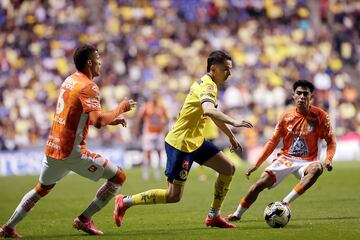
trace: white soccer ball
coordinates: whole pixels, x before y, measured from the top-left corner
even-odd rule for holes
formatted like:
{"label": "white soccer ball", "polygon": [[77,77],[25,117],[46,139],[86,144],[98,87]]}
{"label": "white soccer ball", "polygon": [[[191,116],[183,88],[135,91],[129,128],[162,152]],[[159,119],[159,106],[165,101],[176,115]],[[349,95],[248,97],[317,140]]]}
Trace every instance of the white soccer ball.
{"label": "white soccer ball", "polygon": [[291,213],[290,208],[286,205],[280,202],[272,202],[265,208],[264,212],[264,216],[265,220],[270,227],[275,228],[281,228],[285,226],[289,221],[291,217]]}

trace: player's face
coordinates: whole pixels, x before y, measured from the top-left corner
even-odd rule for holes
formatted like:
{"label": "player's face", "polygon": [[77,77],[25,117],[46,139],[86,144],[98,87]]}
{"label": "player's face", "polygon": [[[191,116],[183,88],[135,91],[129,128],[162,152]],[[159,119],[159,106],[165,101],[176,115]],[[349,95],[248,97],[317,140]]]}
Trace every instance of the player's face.
{"label": "player's face", "polygon": [[102,65],[99,53],[97,52],[99,51],[95,51],[92,55],[90,59],[91,63],[90,67],[93,75],[93,77],[99,76],[100,75],[101,65]]}
{"label": "player's face", "polygon": [[232,61],[231,60],[227,60],[222,64],[217,64],[214,70],[214,77],[219,85],[225,82],[231,74],[232,65]]}
{"label": "player's face", "polygon": [[296,88],[294,94],[293,93],[293,98],[295,102],[296,107],[301,111],[307,111],[309,108],[312,97],[312,95],[310,89],[307,87],[300,86]]}

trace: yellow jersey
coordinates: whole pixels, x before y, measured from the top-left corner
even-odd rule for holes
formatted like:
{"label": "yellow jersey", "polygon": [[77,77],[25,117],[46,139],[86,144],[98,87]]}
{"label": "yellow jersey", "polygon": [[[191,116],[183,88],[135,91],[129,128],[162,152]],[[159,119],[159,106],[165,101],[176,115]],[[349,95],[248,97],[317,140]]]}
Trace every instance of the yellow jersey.
{"label": "yellow jersey", "polygon": [[189,153],[194,151],[201,146],[204,141],[204,137],[203,135],[206,117],[203,114],[202,103],[207,102],[212,102],[217,108],[217,85],[213,81],[210,76],[206,75],[199,80],[195,81],[192,85],[181,110],[174,126],[169,132],[166,137],[165,140],[168,144],[181,151]]}
{"label": "yellow jersey", "polygon": [[205,120],[204,133],[204,135],[203,135],[206,140],[210,140],[211,141],[215,139],[219,136],[219,132],[218,128],[211,118],[209,117],[208,116]]}

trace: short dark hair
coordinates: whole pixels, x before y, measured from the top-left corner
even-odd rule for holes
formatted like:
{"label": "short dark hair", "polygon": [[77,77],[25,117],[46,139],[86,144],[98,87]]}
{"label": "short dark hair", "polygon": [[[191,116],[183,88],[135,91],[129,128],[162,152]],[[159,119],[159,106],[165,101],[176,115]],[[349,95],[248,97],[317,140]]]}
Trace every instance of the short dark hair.
{"label": "short dark hair", "polygon": [[85,44],[80,46],[74,51],[73,58],[76,69],[79,70],[79,71],[84,69],[88,60],[89,60],[91,55],[96,51],[98,51],[96,47],[92,45],[88,44]]}
{"label": "short dark hair", "polygon": [[309,89],[311,93],[313,92],[315,88],[312,82],[311,82],[307,80],[302,79],[295,81],[295,83],[293,85],[293,89],[294,93],[295,91],[299,86],[304,87],[310,88]]}
{"label": "short dark hair", "polygon": [[232,60],[230,56],[226,53],[222,51],[214,51],[212,52],[211,52],[207,60],[207,72],[211,71],[210,70],[211,65],[216,64],[221,64],[225,62],[225,60]]}

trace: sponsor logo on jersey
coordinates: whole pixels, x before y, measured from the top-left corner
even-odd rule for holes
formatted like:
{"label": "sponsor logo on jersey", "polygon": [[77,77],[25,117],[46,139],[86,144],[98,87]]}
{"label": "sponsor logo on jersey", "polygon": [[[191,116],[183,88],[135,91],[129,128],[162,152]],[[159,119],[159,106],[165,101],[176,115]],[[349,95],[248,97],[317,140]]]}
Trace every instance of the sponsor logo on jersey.
{"label": "sponsor logo on jersey", "polygon": [[52,148],[54,148],[58,150],[61,150],[61,147],[58,145],[54,143],[49,140],[46,144],[48,146]]}
{"label": "sponsor logo on jersey", "polygon": [[65,119],[61,118],[62,117],[55,116],[54,121],[55,122],[60,124],[61,125],[65,125]]}
{"label": "sponsor logo on jersey", "polygon": [[77,82],[70,78],[68,78],[63,82],[62,87],[67,89],[72,90],[77,83]]}

